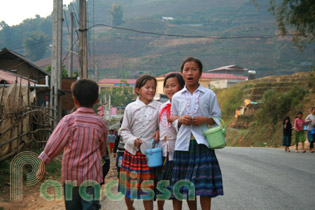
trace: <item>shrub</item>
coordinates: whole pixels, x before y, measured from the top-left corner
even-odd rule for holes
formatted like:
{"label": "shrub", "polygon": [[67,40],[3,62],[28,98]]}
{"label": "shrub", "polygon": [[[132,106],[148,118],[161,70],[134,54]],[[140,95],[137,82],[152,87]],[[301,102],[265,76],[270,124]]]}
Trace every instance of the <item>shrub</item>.
{"label": "shrub", "polygon": [[263,100],[264,102],[261,106],[257,114],[256,115],[257,121],[262,123],[271,120],[275,125],[279,119],[280,120],[293,108],[299,105],[302,99],[303,99],[307,92],[306,90],[298,86],[294,86],[287,92],[279,92],[273,89],[270,89],[264,92],[263,96]]}

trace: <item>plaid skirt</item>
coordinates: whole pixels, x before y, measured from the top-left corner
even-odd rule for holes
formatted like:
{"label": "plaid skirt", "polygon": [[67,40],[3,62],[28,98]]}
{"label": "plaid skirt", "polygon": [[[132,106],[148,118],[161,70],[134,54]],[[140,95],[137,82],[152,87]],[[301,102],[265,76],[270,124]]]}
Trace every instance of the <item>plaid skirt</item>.
{"label": "plaid skirt", "polygon": [[223,195],[223,185],[221,172],[219,164],[215,154],[214,150],[211,150],[206,146],[202,144],[198,144],[195,139],[190,141],[189,151],[175,151],[174,155],[173,168],[172,174],[171,185],[173,192],[172,196],[179,200],[186,199],[191,199],[195,196],[204,196],[215,197],[219,195]]}
{"label": "plaid skirt", "polygon": [[136,155],[133,155],[127,151],[125,151],[124,154],[120,171],[119,186],[118,191],[125,195],[127,197],[133,199],[139,199],[150,200],[154,198],[154,172],[148,167],[147,162],[146,156],[141,153],[142,152],[137,152]]}

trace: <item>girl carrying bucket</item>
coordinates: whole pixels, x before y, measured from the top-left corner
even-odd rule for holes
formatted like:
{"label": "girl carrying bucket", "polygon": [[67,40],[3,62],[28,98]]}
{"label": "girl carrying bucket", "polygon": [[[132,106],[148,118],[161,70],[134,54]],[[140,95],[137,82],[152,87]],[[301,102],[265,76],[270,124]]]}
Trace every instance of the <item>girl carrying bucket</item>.
{"label": "girl carrying bucket", "polygon": [[[200,196],[200,201],[202,209],[211,209],[211,198],[219,195],[223,195],[223,187],[221,171],[214,150],[209,149],[208,141],[203,134],[203,131],[207,130],[209,125],[221,125],[217,118],[221,118],[221,111],[217,101],[216,94],[212,91],[203,87],[199,82],[202,72],[202,64],[200,60],[192,57],[188,57],[183,62],[181,68],[181,72],[185,81],[185,87],[174,95],[172,99],[172,112],[174,116],[178,116],[178,125],[179,129],[176,140],[173,164],[171,185],[174,197],[173,204],[175,210],[181,209],[182,204],[182,200],[186,199],[190,209],[197,209],[196,196]],[[191,195],[191,189],[195,189],[195,193]],[[210,118],[215,116],[216,119]]]}
{"label": "girl carrying bucket", "polygon": [[[155,168],[155,187],[161,182],[166,180],[171,181],[172,169],[172,165],[174,153],[175,143],[177,133],[175,129],[172,125],[173,121],[175,121],[177,117],[175,116],[171,116],[171,104],[173,95],[184,87],[185,83],[183,77],[178,73],[172,73],[167,75],[164,81],[164,92],[169,100],[161,105],[159,113],[159,125],[160,137],[159,146],[162,150],[163,156],[163,166]],[[158,208],[160,210],[162,210],[164,205],[165,200],[157,198]],[[162,194],[157,188],[155,191],[156,195]]]}
{"label": "girl carrying bucket", "polygon": [[144,155],[146,150],[151,147],[150,146],[152,138],[153,136],[156,140],[158,136],[158,121],[160,102],[155,101],[153,98],[155,94],[157,82],[153,76],[147,75],[143,75],[137,79],[135,86],[135,91],[138,96],[135,102],[128,104],[125,110],[124,116],[120,131],[121,131],[121,135],[125,142],[125,150],[120,171],[119,186],[119,191],[125,195],[125,202],[128,210],[134,209],[133,204],[134,199],[143,199],[144,208],[147,210],[153,209],[154,185],[154,175],[153,170],[148,167],[146,156]]}

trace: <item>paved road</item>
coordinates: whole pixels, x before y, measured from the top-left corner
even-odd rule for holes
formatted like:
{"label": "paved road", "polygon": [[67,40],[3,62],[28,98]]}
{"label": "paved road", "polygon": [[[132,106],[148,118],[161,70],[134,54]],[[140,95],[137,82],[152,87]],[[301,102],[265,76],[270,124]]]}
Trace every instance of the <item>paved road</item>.
{"label": "paved road", "polygon": [[[315,153],[293,153],[295,152],[286,153],[281,149],[253,148],[226,148],[221,150],[217,150],[217,155],[223,175],[224,191],[225,195],[212,199],[212,210],[289,210],[315,210]],[[114,202],[106,198],[102,203],[102,210],[121,210],[126,209],[123,200]],[[143,209],[142,201],[136,201],[135,204],[136,209]],[[167,201],[165,206],[165,210],[172,209],[171,201]],[[188,209],[184,202],[183,209]]]}

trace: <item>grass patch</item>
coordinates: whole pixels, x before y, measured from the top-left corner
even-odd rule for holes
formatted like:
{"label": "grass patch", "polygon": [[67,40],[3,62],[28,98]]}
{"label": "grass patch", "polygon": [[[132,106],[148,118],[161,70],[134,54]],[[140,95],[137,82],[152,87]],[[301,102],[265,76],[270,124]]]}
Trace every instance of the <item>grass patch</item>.
{"label": "grass patch", "polygon": [[244,101],[243,94],[244,96],[241,86],[237,86],[239,87],[228,88],[221,91],[217,94],[218,100],[219,103],[222,111],[222,118],[225,119],[223,120],[228,122],[233,119],[234,119],[235,111],[240,106],[243,104],[243,99]]}

